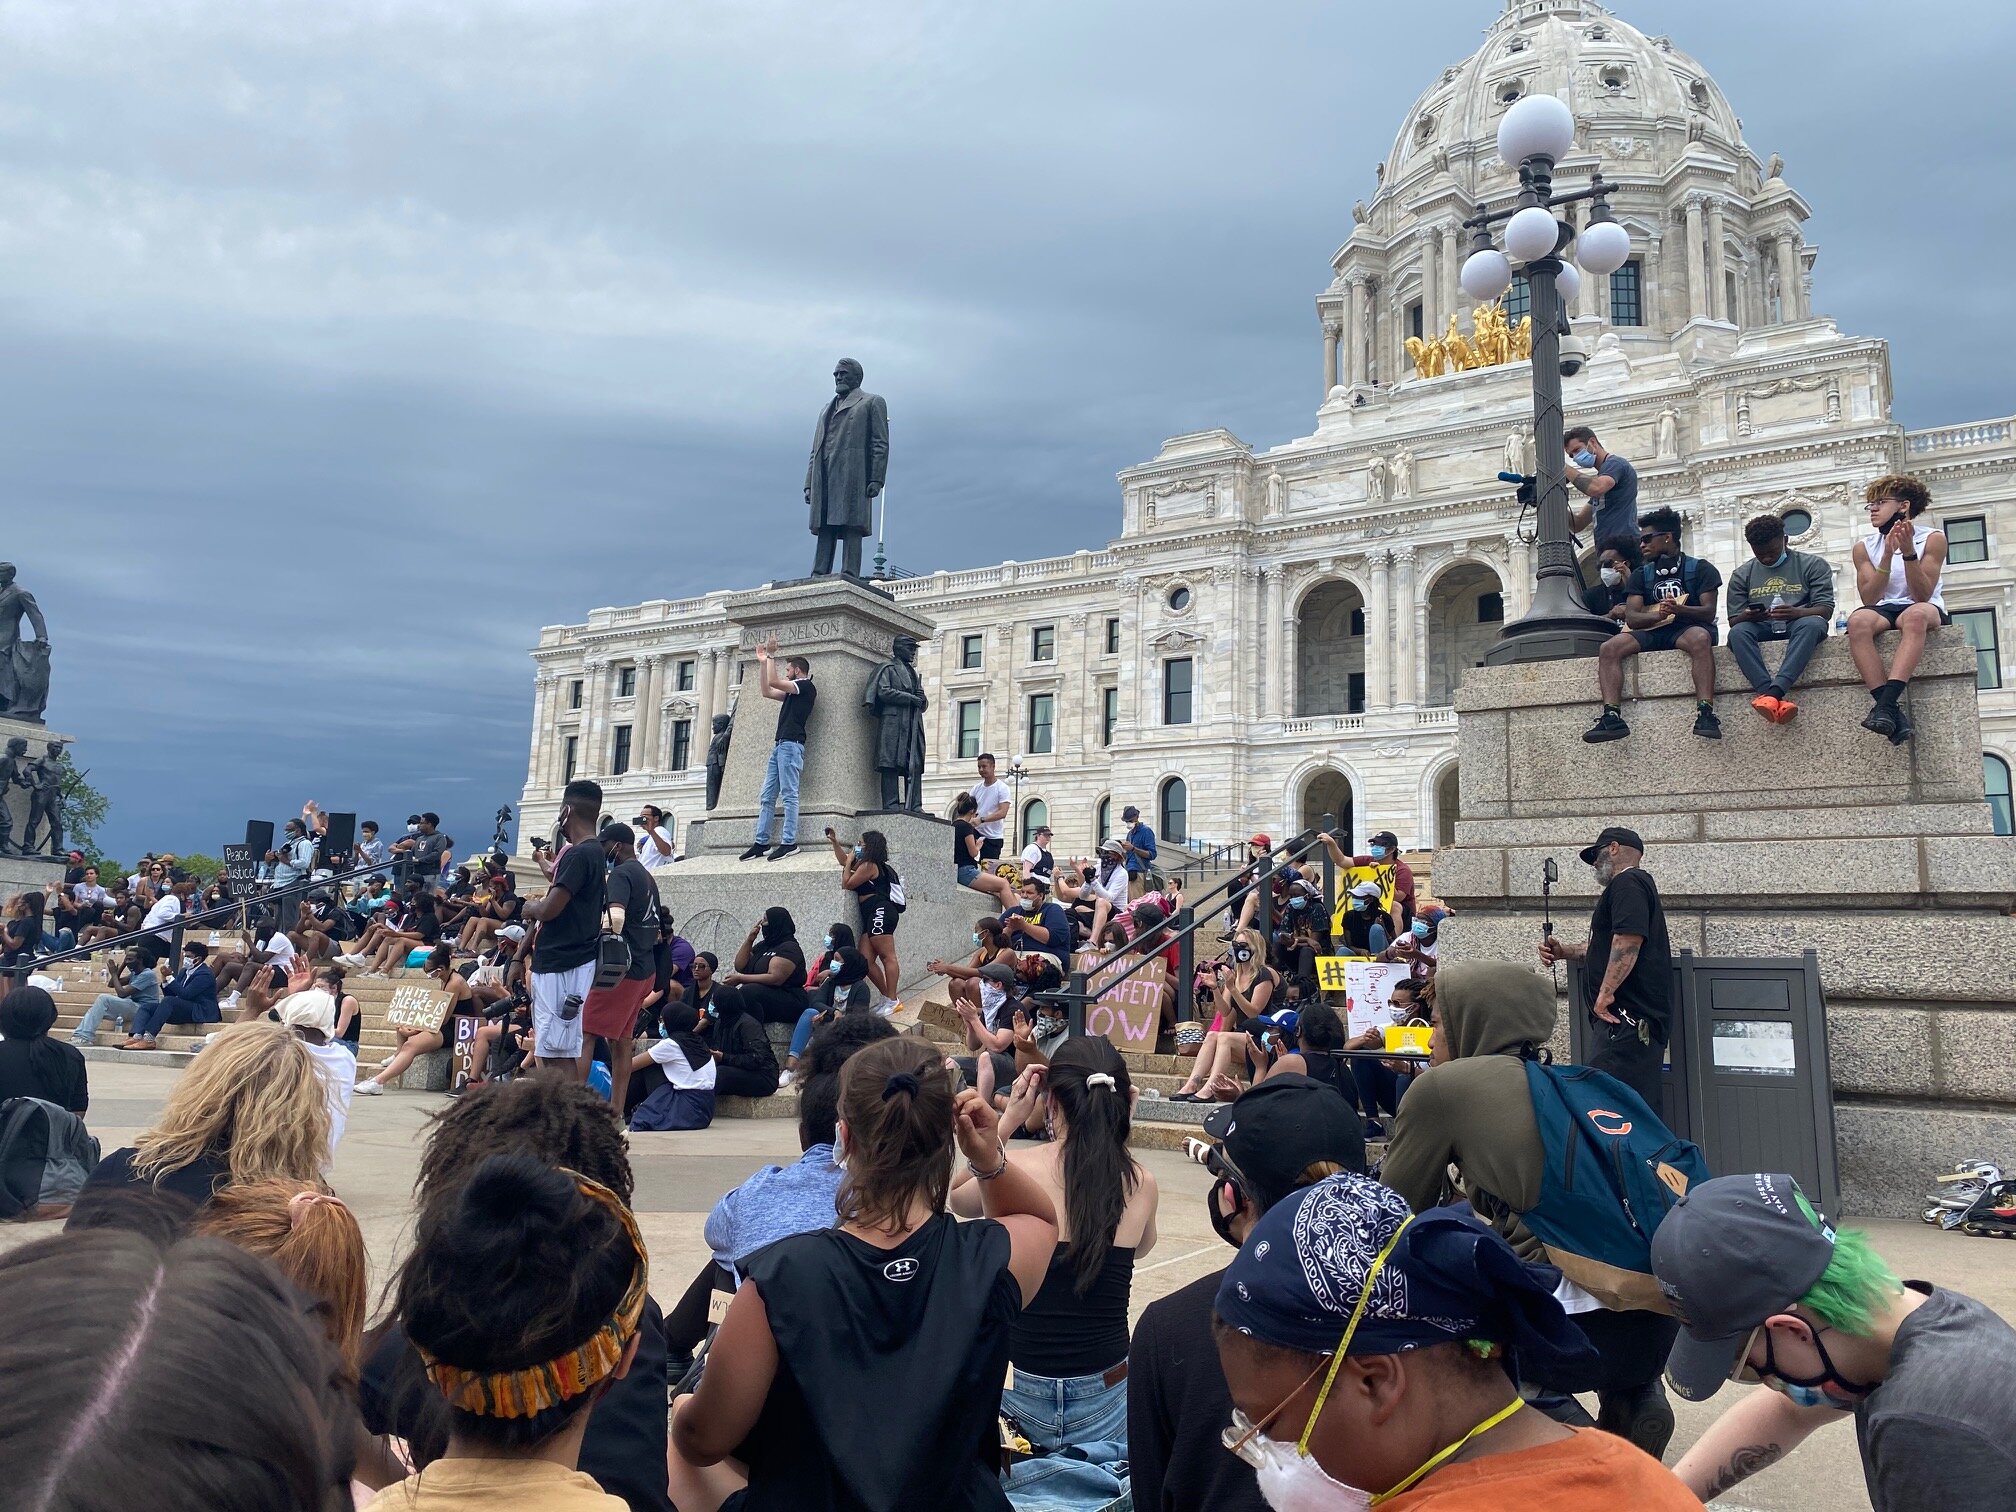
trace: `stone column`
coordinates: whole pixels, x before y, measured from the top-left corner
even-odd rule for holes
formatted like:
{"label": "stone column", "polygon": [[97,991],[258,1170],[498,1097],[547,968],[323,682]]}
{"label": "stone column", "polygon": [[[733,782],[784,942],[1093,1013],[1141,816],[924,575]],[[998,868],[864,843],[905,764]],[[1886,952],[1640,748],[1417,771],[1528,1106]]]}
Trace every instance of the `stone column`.
{"label": "stone column", "polygon": [[1709,308],[1716,313],[1716,318],[1733,323],[1737,322],[1737,311],[1731,307],[1727,291],[1727,268],[1724,235],[1724,202],[1718,198],[1709,202],[1707,213],[1708,246],[1707,251],[1708,276],[1710,292]]}
{"label": "stone column", "polygon": [[1349,385],[1358,383],[1356,350],[1362,339],[1362,333],[1357,320],[1356,301],[1356,278],[1347,282],[1340,310],[1340,347],[1337,362],[1338,383]]}
{"label": "stone column", "polygon": [[606,658],[591,658],[584,663],[584,675],[587,681],[586,697],[581,728],[581,741],[576,774],[598,778],[606,775],[606,749],[610,739],[610,661]]}
{"label": "stone column", "polygon": [[721,711],[716,707],[716,670],[717,651],[712,648],[703,648],[696,652],[696,706],[698,717],[695,734],[697,746],[704,746],[704,739],[711,739],[713,716]]}
{"label": "stone column", "polygon": [[1060,654],[1068,654],[1069,660],[1059,664],[1063,674],[1053,710],[1053,760],[1061,760],[1065,752],[1085,752],[1094,748],[1095,714],[1090,696],[1093,686],[1086,670],[1091,662],[1088,630],[1089,613],[1075,610],[1068,615],[1070,641],[1068,653],[1060,647]]}
{"label": "stone column", "polygon": [[1369,355],[1375,335],[1371,313],[1371,298],[1369,281],[1361,276],[1351,281],[1350,299],[1353,312],[1351,344],[1348,351],[1350,382],[1355,386],[1369,383]]}
{"label": "stone column", "polygon": [[1441,296],[1437,259],[1438,237],[1434,228],[1428,228],[1421,239],[1421,274],[1420,283],[1423,312],[1424,338],[1441,334],[1446,318],[1445,312],[1440,310]]}
{"label": "stone column", "polygon": [[1690,195],[1685,202],[1684,214],[1686,231],[1686,271],[1689,291],[1688,306],[1690,319],[1709,318],[1713,307],[1707,295],[1705,262],[1703,252],[1703,221],[1704,195]]}
{"label": "stone column", "polygon": [[1331,389],[1341,381],[1338,375],[1338,358],[1340,338],[1343,328],[1342,322],[1336,319],[1325,319],[1322,324],[1323,334],[1322,384],[1319,400],[1326,399]]}
{"label": "stone column", "polygon": [[1366,609],[1365,664],[1367,711],[1383,710],[1391,704],[1389,655],[1393,639],[1390,606],[1390,578],[1391,554],[1384,550],[1367,553],[1366,561],[1370,571],[1370,591]]}
{"label": "stone column", "polygon": [[1286,717],[1287,703],[1284,697],[1284,676],[1283,637],[1284,605],[1283,568],[1278,562],[1261,568],[1262,586],[1260,616],[1265,648],[1264,709],[1267,717],[1277,719]]}
{"label": "stone column", "polygon": [[1393,702],[1397,705],[1411,705],[1417,701],[1417,677],[1415,666],[1417,657],[1415,595],[1415,548],[1410,544],[1402,544],[1393,551],[1394,572],[1391,593],[1393,657]]}
{"label": "stone column", "polygon": [[1781,296],[1780,321],[1789,322],[1803,318],[1803,312],[1800,308],[1800,292],[1803,281],[1799,260],[1799,236],[1795,233],[1786,233],[1776,238],[1776,256]]}
{"label": "stone column", "polygon": [[1455,224],[1447,224],[1441,230],[1441,279],[1445,309],[1443,318],[1446,326],[1447,315],[1458,311],[1463,303],[1459,281],[1460,259],[1460,230]]}
{"label": "stone column", "polygon": [[540,669],[535,675],[535,702],[532,726],[533,735],[528,765],[527,788],[539,788],[546,785],[550,751],[554,743],[552,723],[557,675]]}
{"label": "stone column", "polygon": [[[1570,319],[1601,318],[1608,312],[1599,309],[1599,285],[1602,293],[1607,294],[1608,277],[1583,272],[1581,285]],[[1572,217],[1578,232],[1589,224],[1587,202],[1572,206]]]}
{"label": "stone column", "polygon": [[636,699],[636,717],[640,728],[633,743],[637,749],[637,767],[645,771],[656,771],[659,763],[660,733],[664,720],[664,712],[661,708],[664,653],[651,653],[638,658],[638,681]]}

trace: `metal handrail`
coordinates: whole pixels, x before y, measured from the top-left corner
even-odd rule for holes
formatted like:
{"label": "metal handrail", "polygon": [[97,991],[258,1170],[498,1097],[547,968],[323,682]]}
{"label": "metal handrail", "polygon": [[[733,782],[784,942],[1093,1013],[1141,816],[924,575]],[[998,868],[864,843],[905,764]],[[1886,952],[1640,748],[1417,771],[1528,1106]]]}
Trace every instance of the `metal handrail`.
{"label": "metal handrail", "polygon": [[[393,863],[369,863],[346,871],[297,881],[196,914],[183,913],[171,924],[170,960],[180,956],[185,930],[207,924],[235,919],[238,927],[251,928],[248,915],[254,907],[319,890],[354,879],[385,874]],[[1,977],[17,981],[55,964],[88,958],[99,951],[119,948],[145,940],[159,941],[160,928],[142,928],[86,945],[79,945],[36,958],[32,963],[9,968]]]}
{"label": "metal handrail", "polygon": [[[1229,890],[1244,872],[1244,868],[1193,902],[1188,902],[1157,930],[1164,936],[1153,951],[1145,952],[1132,965],[1101,985],[1102,992],[1124,981],[1162,954],[1171,940],[1178,946],[1178,981],[1176,985],[1179,1013],[1194,1008],[1195,934],[1220,913],[1229,913],[1232,905]],[[1069,1035],[1083,1034],[1085,1009],[1095,1000],[1088,988],[1088,981],[1132,953],[1140,940],[1139,934],[1129,944],[1086,969],[1070,971],[1067,986],[1032,995],[1037,1002],[1066,1006]],[[1281,865],[1301,858],[1320,845],[1324,836],[1334,827],[1334,818],[1326,813],[1319,828],[1294,838],[1281,850],[1270,854],[1264,867],[1256,872],[1252,884],[1259,892],[1261,915],[1259,922],[1263,933],[1271,930],[1272,873]],[[1334,860],[1325,853],[1324,897],[1327,903],[1334,889]],[[1197,911],[1221,892],[1228,893],[1222,906]]]}

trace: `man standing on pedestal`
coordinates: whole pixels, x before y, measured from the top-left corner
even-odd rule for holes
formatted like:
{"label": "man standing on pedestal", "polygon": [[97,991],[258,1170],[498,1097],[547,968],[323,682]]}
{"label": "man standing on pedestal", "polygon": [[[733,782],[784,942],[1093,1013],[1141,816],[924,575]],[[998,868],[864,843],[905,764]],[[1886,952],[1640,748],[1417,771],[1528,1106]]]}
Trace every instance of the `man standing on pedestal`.
{"label": "man standing on pedestal", "polygon": [[[796,851],[800,783],[803,770],[808,723],[816,695],[808,661],[800,655],[786,659],[782,677],[775,670],[776,637],[756,646],[761,693],[781,704],[774,743],[759,800],[759,810],[753,842],[738,858],[747,861],[765,853],[772,862]],[[784,812],[780,843],[773,847],[769,844],[774,808],[781,796]]]}
{"label": "man standing on pedestal", "polygon": [[843,358],[834,370],[836,396],[820,415],[808,464],[805,494],[810,513],[809,527],[819,540],[812,575],[832,575],[835,547],[844,543],[843,574],[860,579],[863,538],[873,529],[872,502],[883,491],[888,455],[888,420],[885,400],[860,388],[865,373],[859,362]]}
{"label": "man standing on pedestal", "polygon": [[1542,963],[1551,967],[1556,960],[1583,960],[1583,991],[1588,995],[1595,1049],[1586,1063],[1628,1085],[1656,1112],[1663,1109],[1663,1051],[1672,1034],[1672,955],[1662,902],[1655,882],[1643,868],[1643,842],[1634,830],[1614,826],[1603,829],[1595,844],[1579,853],[1584,863],[1592,866],[1602,891],[1593,914],[1589,941],[1579,946],[1553,936],[1544,937],[1539,951]]}

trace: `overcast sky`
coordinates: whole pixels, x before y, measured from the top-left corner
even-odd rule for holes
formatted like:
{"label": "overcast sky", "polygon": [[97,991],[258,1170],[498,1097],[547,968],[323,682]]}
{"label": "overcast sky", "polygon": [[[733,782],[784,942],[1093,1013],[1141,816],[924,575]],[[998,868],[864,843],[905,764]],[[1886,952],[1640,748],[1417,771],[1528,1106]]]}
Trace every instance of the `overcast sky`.
{"label": "overcast sky", "polygon": [[[891,558],[923,572],[1100,545],[1119,527],[1115,470],[1152,456],[1165,436],[1221,423],[1260,447],[1310,430],[1319,337],[1311,302],[1406,108],[1442,67],[1474,50],[1498,0],[1376,7],[1347,0],[1026,0],[1013,7],[895,1],[346,0],[342,5],[0,0],[0,546],[50,618],[55,661],[50,717],[112,800],[107,849],[218,850],[252,814],[280,819],[309,797],[385,821],[436,808],[467,855],[523,784],[536,631],[605,606],[802,572],[804,451],[836,356],[857,355],[893,413]],[[2003,0],[1940,7],[1907,26],[1891,2],[1629,4],[1617,13],[1700,57],[1814,208],[1818,306],[1849,330],[1892,340],[1898,418],[1922,426],[2008,414],[2012,128],[2006,82],[2016,11]]]}

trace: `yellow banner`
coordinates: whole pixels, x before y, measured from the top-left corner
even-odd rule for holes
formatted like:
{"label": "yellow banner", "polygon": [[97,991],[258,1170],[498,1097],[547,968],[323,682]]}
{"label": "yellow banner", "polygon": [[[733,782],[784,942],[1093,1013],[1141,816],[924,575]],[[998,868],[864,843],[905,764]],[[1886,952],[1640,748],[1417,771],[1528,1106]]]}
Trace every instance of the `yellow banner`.
{"label": "yellow banner", "polygon": [[1338,869],[1337,875],[1337,895],[1332,901],[1332,934],[1342,936],[1345,918],[1350,909],[1352,888],[1366,882],[1376,883],[1381,888],[1380,905],[1389,917],[1394,915],[1397,896],[1397,863],[1356,866]]}
{"label": "yellow banner", "polygon": [[1323,991],[1344,992],[1349,988],[1348,969],[1349,965],[1369,963],[1372,958],[1361,956],[1318,956],[1315,961],[1319,988]]}

